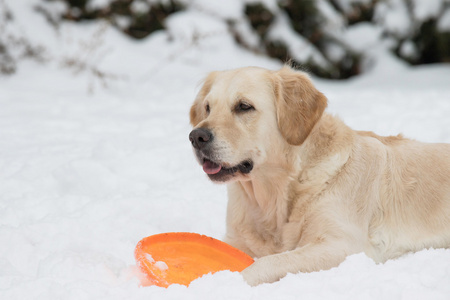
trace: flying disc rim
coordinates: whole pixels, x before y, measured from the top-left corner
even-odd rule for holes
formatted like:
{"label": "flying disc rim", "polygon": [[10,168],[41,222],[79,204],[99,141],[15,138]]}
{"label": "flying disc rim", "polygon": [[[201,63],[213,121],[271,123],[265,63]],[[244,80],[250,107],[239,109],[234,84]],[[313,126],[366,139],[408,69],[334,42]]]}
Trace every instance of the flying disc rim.
{"label": "flying disc rim", "polygon": [[[205,274],[192,275],[195,270],[185,270],[182,261],[190,258],[188,252],[184,253],[183,250],[190,250],[195,251],[196,247],[200,250],[204,252],[206,256],[217,256],[218,261],[214,263],[214,267],[207,264],[216,257],[208,257],[206,261],[199,261],[199,266],[206,270],[204,273],[213,273],[224,270],[237,271],[241,271],[246,267],[252,264],[254,260],[244,252],[226,243],[214,238],[208,236],[195,233],[185,232],[169,232],[148,236],[137,243],[135,250],[135,257],[138,267],[146,276],[147,281],[142,285],[155,285],[163,287],[167,287],[174,283],[188,285],[197,276],[201,276]],[[160,247],[173,247],[173,253],[166,255],[172,255],[171,260],[177,260],[172,256],[178,254],[180,259],[179,267],[181,271],[187,273],[188,279],[172,279],[177,277],[171,266],[168,267],[169,271],[159,269],[155,267],[155,262],[152,256],[154,250]],[[164,260],[161,255],[155,258],[163,262],[156,262],[165,265]],[[167,276],[166,272],[173,272]],[[191,264],[191,269],[196,267]],[[224,259],[229,260],[229,264]],[[219,269],[216,264],[220,265]],[[165,276],[169,277],[169,281]]]}

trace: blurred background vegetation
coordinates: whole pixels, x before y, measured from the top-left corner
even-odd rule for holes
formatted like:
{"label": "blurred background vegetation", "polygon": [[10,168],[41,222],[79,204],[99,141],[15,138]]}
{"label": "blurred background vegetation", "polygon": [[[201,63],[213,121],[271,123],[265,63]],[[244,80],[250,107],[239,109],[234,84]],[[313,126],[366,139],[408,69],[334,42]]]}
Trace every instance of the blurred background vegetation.
{"label": "blurred background vegetation", "polygon": [[[252,51],[269,56],[302,68],[320,77],[332,79],[344,79],[360,74],[369,50],[353,46],[365,31],[377,32],[380,43],[387,43],[392,52],[401,59],[412,65],[450,62],[450,1],[446,0],[266,0],[243,0],[243,16],[237,19],[221,17],[238,44]],[[36,7],[36,11],[41,12],[55,27],[60,22],[89,22],[100,19],[106,20],[124,34],[134,39],[145,39],[158,30],[166,30],[165,20],[172,15],[200,6],[202,1],[173,0],[42,0],[43,5]],[[12,73],[11,62],[8,63],[8,43],[0,39],[0,73]],[[47,4],[57,2],[65,5],[55,14]],[[36,55],[39,51],[30,46],[25,45],[29,54]],[[359,35],[350,34],[359,30]],[[4,18],[13,17],[5,15]]]}

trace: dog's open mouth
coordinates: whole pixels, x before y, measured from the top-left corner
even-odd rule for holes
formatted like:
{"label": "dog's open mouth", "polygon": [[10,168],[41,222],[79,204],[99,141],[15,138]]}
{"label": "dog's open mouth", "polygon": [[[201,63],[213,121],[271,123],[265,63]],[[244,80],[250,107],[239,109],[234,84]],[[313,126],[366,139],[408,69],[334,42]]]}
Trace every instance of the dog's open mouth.
{"label": "dog's open mouth", "polygon": [[238,171],[243,174],[249,174],[253,168],[253,161],[249,160],[244,161],[237,165],[232,167],[226,167],[208,159],[204,158],[202,166],[205,173],[209,175],[211,179],[220,180],[223,176],[228,175],[232,175]]}
{"label": "dog's open mouth", "polygon": [[210,175],[216,174],[218,173],[222,170],[222,166],[209,160],[205,159],[204,158],[203,167],[204,172]]}

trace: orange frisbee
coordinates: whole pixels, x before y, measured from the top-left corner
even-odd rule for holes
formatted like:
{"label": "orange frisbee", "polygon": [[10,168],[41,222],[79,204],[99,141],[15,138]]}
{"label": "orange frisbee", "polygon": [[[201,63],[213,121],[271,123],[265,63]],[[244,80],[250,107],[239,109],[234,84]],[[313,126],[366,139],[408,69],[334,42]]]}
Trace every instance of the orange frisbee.
{"label": "orange frisbee", "polygon": [[140,270],[144,272],[149,282],[142,285],[155,285],[163,287],[167,287],[172,284],[180,284],[188,286],[192,280],[200,277],[205,274],[217,272],[222,270],[241,271],[250,265],[255,261],[252,258],[243,252],[219,240],[206,236],[194,233],[176,232],[153,235],[142,239],[137,245],[135,251],[135,258]]}

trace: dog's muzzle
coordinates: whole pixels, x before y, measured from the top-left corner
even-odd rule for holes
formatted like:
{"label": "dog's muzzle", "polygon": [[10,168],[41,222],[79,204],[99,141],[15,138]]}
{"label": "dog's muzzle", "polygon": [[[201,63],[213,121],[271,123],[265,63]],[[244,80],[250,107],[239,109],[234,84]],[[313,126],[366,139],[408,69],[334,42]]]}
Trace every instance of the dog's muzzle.
{"label": "dog's muzzle", "polygon": [[214,139],[212,132],[204,128],[198,128],[191,131],[189,135],[189,139],[195,151],[195,153],[205,173],[209,176],[211,180],[218,181],[226,181],[238,172],[242,174],[249,174],[252,170],[254,165],[252,160],[248,159],[243,161],[237,165],[231,167],[225,166],[220,162],[216,161],[212,148],[212,142]]}

